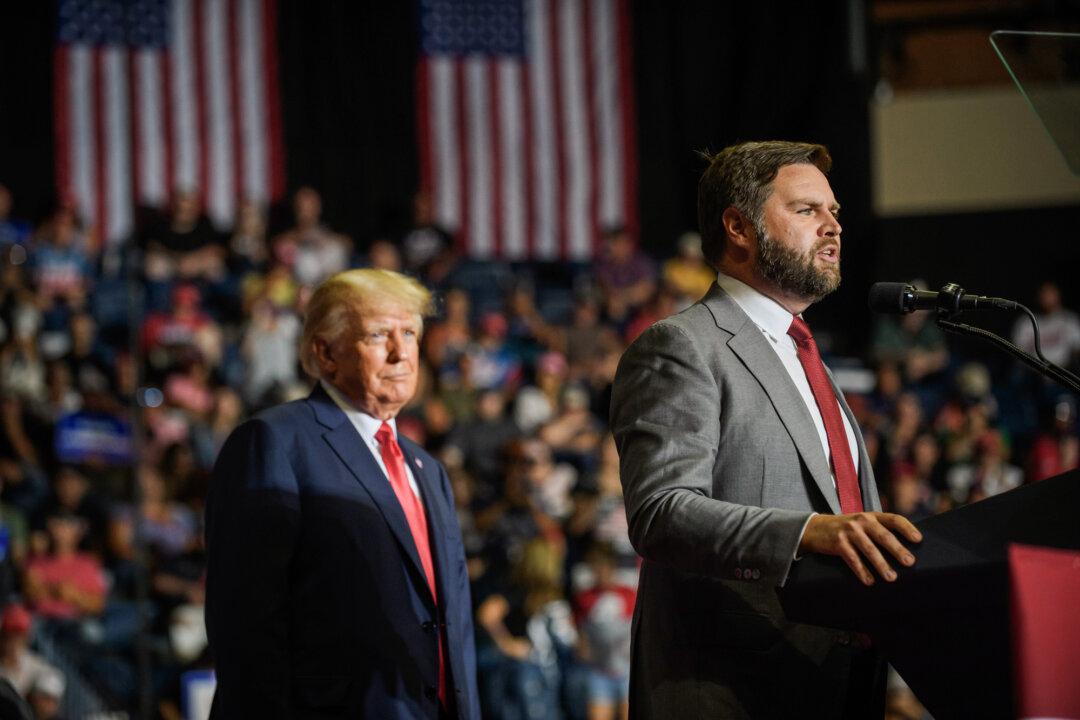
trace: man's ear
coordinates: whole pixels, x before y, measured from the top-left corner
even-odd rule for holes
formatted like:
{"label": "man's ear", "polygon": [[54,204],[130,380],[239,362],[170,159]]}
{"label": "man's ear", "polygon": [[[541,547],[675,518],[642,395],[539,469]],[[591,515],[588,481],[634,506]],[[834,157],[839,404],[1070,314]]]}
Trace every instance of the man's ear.
{"label": "man's ear", "polygon": [[725,232],[727,242],[746,252],[750,252],[755,245],[756,234],[752,224],[741,211],[734,207],[729,207],[722,213],[722,222]]}
{"label": "man's ear", "polygon": [[312,338],[312,349],[316,360],[322,374],[332,374],[336,368],[336,363],[333,356],[333,351],[331,345],[325,338],[319,337]]}

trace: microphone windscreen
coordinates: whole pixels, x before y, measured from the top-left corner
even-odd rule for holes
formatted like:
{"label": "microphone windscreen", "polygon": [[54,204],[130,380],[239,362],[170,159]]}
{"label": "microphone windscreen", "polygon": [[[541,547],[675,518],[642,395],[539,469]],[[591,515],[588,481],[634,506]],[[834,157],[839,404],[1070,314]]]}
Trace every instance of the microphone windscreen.
{"label": "microphone windscreen", "polygon": [[911,311],[904,305],[904,297],[913,289],[905,283],[887,282],[880,282],[872,285],[868,297],[868,304],[870,309],[875,312],[893,314],[903,314]]}

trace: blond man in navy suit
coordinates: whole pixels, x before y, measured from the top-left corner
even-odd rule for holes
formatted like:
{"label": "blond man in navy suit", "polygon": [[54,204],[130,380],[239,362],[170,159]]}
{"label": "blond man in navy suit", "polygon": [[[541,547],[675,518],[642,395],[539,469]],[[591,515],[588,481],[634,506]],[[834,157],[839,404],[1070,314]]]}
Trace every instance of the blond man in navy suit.
{"label": "blond man in navy suit", "polygon": [[207,626],[218,679],[212,714],[213,718],[359,718],[400,719],[479,718],[471,605],[463,548],[447,474],[432,456],[397,432],[395,417],[416,392],[419,366],[419,339],[430,304],[429,292],[413,279],[390,271],[367,269],[342,272],[322,283],[308,304],[301,350],[303,365],[319,380],[309,397],[265,410],[235,429],[216,462],[207,509],[208,576]]}

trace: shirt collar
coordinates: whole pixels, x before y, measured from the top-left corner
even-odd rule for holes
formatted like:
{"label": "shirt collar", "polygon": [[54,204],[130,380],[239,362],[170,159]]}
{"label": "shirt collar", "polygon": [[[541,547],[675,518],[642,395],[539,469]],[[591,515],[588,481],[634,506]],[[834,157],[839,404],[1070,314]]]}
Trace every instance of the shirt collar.
{"label": "shirt collar", "polygon": [[793,315],[775,300],[737,279],[720,272],[717,278],[718,285],[731,296],[757,326],[775,339],[785,338],[793,320]]}
{"label": "shirt collar", "polygon": [[[357,429],[368,444],[376,443],[375,438],[377,432],[381,426],[383,421],[355,408],[333,385],[322,378],[320,384],[337,406],[345,413],[347,417]],[[392,418],[386,421],[392,430],[395,440],[397,440],[396,419]]]}

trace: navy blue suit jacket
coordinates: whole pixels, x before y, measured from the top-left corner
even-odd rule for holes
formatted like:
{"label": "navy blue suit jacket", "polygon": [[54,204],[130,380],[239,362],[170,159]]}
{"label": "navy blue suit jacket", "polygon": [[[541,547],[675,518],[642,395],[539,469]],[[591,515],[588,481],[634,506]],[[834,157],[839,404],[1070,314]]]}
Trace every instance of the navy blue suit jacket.
{"label": "navy blue suit jacket", "polygon": [[319,385],[309,397],[266,410],[238,427],[225,443],[215,466],[206,512],[208,563],[206,622],[218,680],[212,718],[437,718],[438,636],[444,623],[450,681],[448,697],[462,720],[479,719],[471,602],[463,548],[446,471],[437,461],[410,440],[399,436],[400,447],[420,488],[427,515],[437,579],[438,607],[433,601],[403,512],[387,479],[353,425]]}

